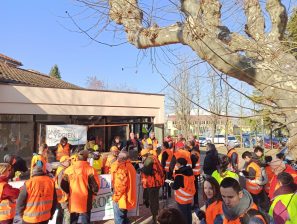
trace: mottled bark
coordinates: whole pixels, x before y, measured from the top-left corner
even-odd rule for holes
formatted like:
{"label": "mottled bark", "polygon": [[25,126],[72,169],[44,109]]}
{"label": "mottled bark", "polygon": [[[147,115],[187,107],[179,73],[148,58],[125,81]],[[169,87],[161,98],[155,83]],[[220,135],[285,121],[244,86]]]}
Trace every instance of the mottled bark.
{"label": "mottled bark", "polygon": [[[219,0],[181,0],[181,10],[185,17],[183,23],[179,22],[167,27],[160,27],[156,24],[148,28],[143,25],[143,16],[138,4],[137,0],[109,0],[110,8],[110,18],[118,24],[123,26],[127,35],[128,41],[136,47],[142,49],[179,43],[189,46],[195,51],[200,58],[205,60],[210,64],[220,71],[239,80],[246,82],[263,92],[265,97],[276,104],[275,111],[284,115],[291,136],[290,145],[292,150],[297,156],[297,106],[294,97],[297,92],[297,82],[295,77],[297,74],[297,61],[291,54],[287,53],[281,44],[287,21],[287,15],[286,10],[280,0],[266,0],[266,8],[270,16],[272,26],[270,33],[265,33],[265,23],[263,14],[258,0],[244,0],[244,8],[246,19],[245,31],[248,36],[237,33],[230,32],[229,29],[221,24],[221,5]],[[283,117],[279,116],[279,121],[283,123]]]}

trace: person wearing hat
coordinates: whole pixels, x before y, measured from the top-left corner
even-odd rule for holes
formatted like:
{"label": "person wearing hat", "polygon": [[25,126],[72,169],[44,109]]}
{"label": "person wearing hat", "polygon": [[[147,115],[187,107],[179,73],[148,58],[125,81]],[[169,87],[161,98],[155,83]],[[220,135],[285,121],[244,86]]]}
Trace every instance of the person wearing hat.
{"label": "person wearing hat", "polygon": [[91,135],[89,138],[89,140],[85,145],[84,149],[87,150],[92,149],[93,151],[97,151],[99,150],[99,146],[96,144],[96,140],[95,136]]}
{"label": "person wearing hat", "polygon": [[67,168],[64,172],[61,182],[60,186],[63,191],[69,195],[69,207],[70,217],[71,223],[77,223],[79,216],[81,219],[81,223],[90,223],[90,219],[92,206],[92,202],[93,196],[97,195],[100,187],[99,177],[97,172],[87,161],[89,154],[88,150],[83,150],[78,153],[78,160],[72,165]]}
{"label": "person wearing hat", "polygon": [[0,223],[11,224],[13,223],[13,219],[16,213],[16,200],[19,194],[19,189],[15,188],[14,188],[8,184],[8,179],[9,181],[10,174],[12,171],[12,167],[10,164],[6,163],[0,163],[0,198],[1,196],[0,205]]}
{"label": "person wearing hat", "polygon": [[123,151],[119,153],[116,162],[112,163],[110,171],[111,171],[111,180],[113,192],[112,201],[113,199],[114,220],[115,224],[122,224],[129,223],[129,218],[128,220],[127,214],[128,210],[134,209],[137,205],[136,184],[136,172],[129,158],[129,152]]}
{"label": "person wearing hat", "polygon": [[33,168],[32,175],[30,179],[26,181],[21,189],[19,196],[17,200],[17,206],[16,210],[22,219],[24,224],[35,223],[46,224],[52,218],[54,214],[56,209],[57,199],[54,180],[45,174],[43,167],[38,164]]}
{"label": "person wearing hat", "polygon": [[232,171],[237,172],[238,172],[239,157],[237,152],[235,148],[235,143],[233,141],[229,141],[227,145],[227,151],[228,149],[227,155],[230,159],[230,160]]}
{"label": "person wearing hat", "polygon": [[181,157],[176,160],[176,165],[178,169],[176,170],[174,178],[174,181],[168,180],[168,178],[165,182],[169,184],[170,187],[174,190],[175,190],[175,198],[177,205],[178,208],[184,216],[187,224],[192,224],[192,212],[191,207],[193,199],[193,197],[195,194],[195,185],[194,183],[195,179],[192,168],[188,166],[187,165],[187,161],[186,159]]}
{"label": "person wearing hat", "polygon": [[150,207],[151,212],[153,216],[153,223],[157,223],[157,218],[159,207],[159,190],[164,184],[164,175],[165,177],[164,171],[159,161],[156,156],[155,156],[150,153],[151,149],[150,148],[146,148],[141,151],[141,154],[143,162],[143,166],[139,170],[141,173],[141,179],[142,185],[144,189],[143,196],[144,204],[148,207]]}
{"label": "person wearing hat", "polygon": [[60,187],[60,183],[61,183],[64,172],[70,165],[71,163],[71,158],[68,156],[62,156],[60,160],[60,164],[57,169],[56,171],[55,178],[55,184],[57,196],[58,204],[57,208],[58,212],[57,216],[56,223],[69,223],[70,221],[70,214],[68,208],[68,196]]}
{"label": "person wearing hat", "polygon": [[103,173],[105,174],[109,174],[110,172],[111,165],[116,161],[118,156],[120,152],[117,146],[112,146],[110,149],[110,154],[106,157],[104,157],[103,162]]}
{"label": "person wearing hat", "polygon": [[38,166],[42,167],[44,173],[48,172],[47,171],[47,158],[48,148],[47,144],[44,143],[40,145],[39,149],[38,154],[34,153],[31,161],[30,176],[32,176],[34,167],[38,165]]}

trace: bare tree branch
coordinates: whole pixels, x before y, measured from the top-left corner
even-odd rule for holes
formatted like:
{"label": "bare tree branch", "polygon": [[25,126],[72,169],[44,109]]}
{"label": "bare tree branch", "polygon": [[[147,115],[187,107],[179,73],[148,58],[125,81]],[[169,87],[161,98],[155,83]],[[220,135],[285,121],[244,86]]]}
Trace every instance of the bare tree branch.
{"label": "bare tree branch", "polygon": [[244,9],[247,19],[247,23],[245,27],[245,31],[248,35],[256,40],[259,40],[264,38],[264,35],[265,23],[261,8],[259,2],[259,0],[244,0]]}
{"label": "bare tree branch", "polygon": [[288,18],[285,6],[281,3],[281,0],[267,0],[266,7],[267,10],[270,16],[271,21],[272,25],[271,32],[269,33],[269,37],[273,40],[281,40],[283,39],[283,35],[285,31]]}

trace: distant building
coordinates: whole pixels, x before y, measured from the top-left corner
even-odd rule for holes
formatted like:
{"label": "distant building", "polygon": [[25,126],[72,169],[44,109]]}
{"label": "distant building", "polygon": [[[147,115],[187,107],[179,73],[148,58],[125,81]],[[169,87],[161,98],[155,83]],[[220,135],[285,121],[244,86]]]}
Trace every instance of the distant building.
{"label": "distant building", "polygon": [[[216,134],[225,134],[226,132],[226,122],[228,121],[227,129],[228,127],[227,133],[230,135],[239,135],[238,130],[240,126],[238,126],[240,122],[239,123],[239,119],[232,119],[224,117],[218,117],[214,119],[214,115],[190,115],[190,128],[191,132],[195,135],[205,136],[210,137],[212,134],[214,125],[213,125],[215,119],[217,121],[216,122],[216,130],[213,132]],[[165,132],[170,135],[175,136],[180,132],[178,128],[177,129],[176,119],[176,115],[168,115],[166,119],[166,128]],[[243,132],[247,132],[251,130],[250,129],[244,122],[242,126]]]}

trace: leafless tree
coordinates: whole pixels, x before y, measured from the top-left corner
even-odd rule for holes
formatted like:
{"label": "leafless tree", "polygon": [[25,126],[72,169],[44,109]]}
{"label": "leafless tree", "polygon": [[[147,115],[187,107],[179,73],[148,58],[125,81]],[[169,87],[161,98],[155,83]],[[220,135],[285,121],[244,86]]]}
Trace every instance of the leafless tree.
{"label": "leafless tree", "polygon": [[100,90],[105,89],[105,85],[103,81],[99,80],[95,75],[93,76],[88,76],[86,82],[87,83],[86,87],[89,89]]}
{"label": "leafless tree", "polygon": [[[123,28],[127,35],[127,41],[139,49],[144,49],[174,44],[188,45],[198,56],[223,73],[250,84],[262,92],[264,97],[274,103],[271,107],[274,112],[278,114],[283,113],[285,120],[281,115],[273,118],[287,126],[290,134],[290,147],[295,153],[297,158],[297,103],[296,99],[297,87],[297,66],[296,59],[282,44],[287,22],[287,11],[281,0],[267,0],[263,2],[258,0],[236,0],[236,6],[241,5],[246,18],[245,25],[241,28],[242,32],[234,32],[224,24],[222,12],[227,13],[221,10],[222,5],[228,4],[231,0],[193,0],[169,1],[179,9],[181,14],[173,18],[179,21],[167,26],[160,27],[165,23],[157,24],[155,20],[145,20],[151,13],[148,3],[140,4],[138,0],[124,0],[92,1],[85,1],[99,13],[108,13],[110,19]],[[265,23],[270,25],[270,30],[265,30]],[[264,13],[263,4],[269,17]],[[161,12],[158,18],[163,18]]]}
{"label": "leafless tree", "polygon": [[190,89],[190,71],[187,69],[186,64],[181,64],[181,65],[178,70],[179,75],[177,76],[176,77],[172,85],[174,85],[175,89],[172,89],[171,93],[168,97],[169,99],[172,103],[175,114],[176,115],[175,126],[183,135],[186,139],[188,137],[191,131],[190,129],[191,121],[191,117],[190,115],[192,107],[191,102],[187,99],[192,97],[192,93]]}
{"label": "leafless tree", "polygon": [[220,122],[220,117],[217,115],[215,114],[221,114],[223,110],[223,102],[222,98],[223,98],[222,94],[219,90],[219,78],[214,72],[210,72],[209,74],[210,88],[210,93],[208,97],[209,109],[216,113],[211,115],[211,130],[212,142],[214,142],[214,136],[217,134],[219,134],[217,128],[219,120]]}

